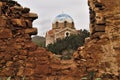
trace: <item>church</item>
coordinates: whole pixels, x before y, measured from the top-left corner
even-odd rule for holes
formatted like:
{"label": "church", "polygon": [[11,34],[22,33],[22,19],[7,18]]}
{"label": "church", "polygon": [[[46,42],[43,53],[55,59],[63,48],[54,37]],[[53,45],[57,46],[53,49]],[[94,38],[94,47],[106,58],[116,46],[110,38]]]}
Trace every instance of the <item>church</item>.
{"label": "church", "polygon": [[46,38],[45,36],[46,40],[46,46],[50,45],[48,44],[53,44],[55,42],[60,39],[62,39],[66,37],[71,35],[72,34],[78,34],[78,30],[75,29],[74,21],[73,21],[72,17],[67,14],[58,14],[60,15],[56,16],[52,23],[52,29],[47,32],[46,33]]}

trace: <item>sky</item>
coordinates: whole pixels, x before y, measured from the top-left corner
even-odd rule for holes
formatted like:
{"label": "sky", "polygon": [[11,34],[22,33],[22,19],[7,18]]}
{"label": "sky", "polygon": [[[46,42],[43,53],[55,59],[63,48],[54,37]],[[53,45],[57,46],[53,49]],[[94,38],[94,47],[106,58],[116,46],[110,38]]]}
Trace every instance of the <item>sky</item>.
{"label": "sky", "polygon": [[88,3],[87,1],[89,0],[15,0],[19,3],[24,7],[26,7],[30,8],[31,11],[29,12],[37,13],[38,15],[38,19],[36,19],[33,23],[33,27],[36,27],[38,29],[38,33],[37,35],[41,36],[45,36],[46,32],[50,30],[51,28],[52,30],[52,22],[55,18],[58,15],[63,13],[67,14],[73,18],[75,24],[75,28],[78,30],[82,29],[86,29],[89,30],[89,10]]}

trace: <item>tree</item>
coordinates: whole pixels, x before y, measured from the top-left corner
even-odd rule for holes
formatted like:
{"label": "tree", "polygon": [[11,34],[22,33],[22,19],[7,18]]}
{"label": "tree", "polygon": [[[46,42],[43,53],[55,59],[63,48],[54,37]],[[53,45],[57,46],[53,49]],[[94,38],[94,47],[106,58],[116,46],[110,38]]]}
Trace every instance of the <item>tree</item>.
{"label": "tree", "polygon": [[66,52],[65,51],[70,53],[71,54],[69,51],[70,50],[71,50],[75,51],[78,47],[83,46],[84,42],[85,44],[85,39],[87,36],[88,38],[90,34],[87,30],[83,29],[85,30],[80,30],[78,34],[76,35],[67,36],[66,38],[57,40],[54,44],[49,44],[47,47],[48,50],[56,54],[61,54],[62,56],[62,53]]}

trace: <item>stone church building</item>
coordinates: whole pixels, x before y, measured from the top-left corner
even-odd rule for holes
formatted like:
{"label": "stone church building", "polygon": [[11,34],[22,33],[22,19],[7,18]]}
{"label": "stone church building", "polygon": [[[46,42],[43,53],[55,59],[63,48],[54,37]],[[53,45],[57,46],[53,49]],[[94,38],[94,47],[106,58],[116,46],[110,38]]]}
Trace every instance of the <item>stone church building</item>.
{"label": "stone church building", "polygon": [[52,43],[52,44],[58,40],[58,39],[62,39],[66,37],[71,35],[72,34],[78,34],[78,30],[75,29],[74,21],[73,21],[72,17],[67,14],[58,14],[60,15],[56,16],[52,23],[52,29],[47,32],[46,35],[46,47],[47,45]]}

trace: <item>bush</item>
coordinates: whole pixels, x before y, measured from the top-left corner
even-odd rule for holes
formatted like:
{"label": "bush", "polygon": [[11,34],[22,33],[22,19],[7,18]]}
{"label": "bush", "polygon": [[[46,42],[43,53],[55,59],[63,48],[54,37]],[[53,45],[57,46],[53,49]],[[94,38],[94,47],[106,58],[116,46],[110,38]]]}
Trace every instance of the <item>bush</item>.
{"label": "bush", "polygon": [[69,54],[71,54],[69,51],[72,50],[73,52],[72,53],[79,47],[84,45],[85,41],[85,38],[88,37],[89,37],[89,32],[86,30],[82,30],[78,33],[80,34],[74,35],[72,35],[63,39],[61,39],[57,40],[54,44],[49,44],[47,47],[48,50],[56,54],[59,54],[61,55],[65,52],[63,51],[68,51],[68,55]]}

